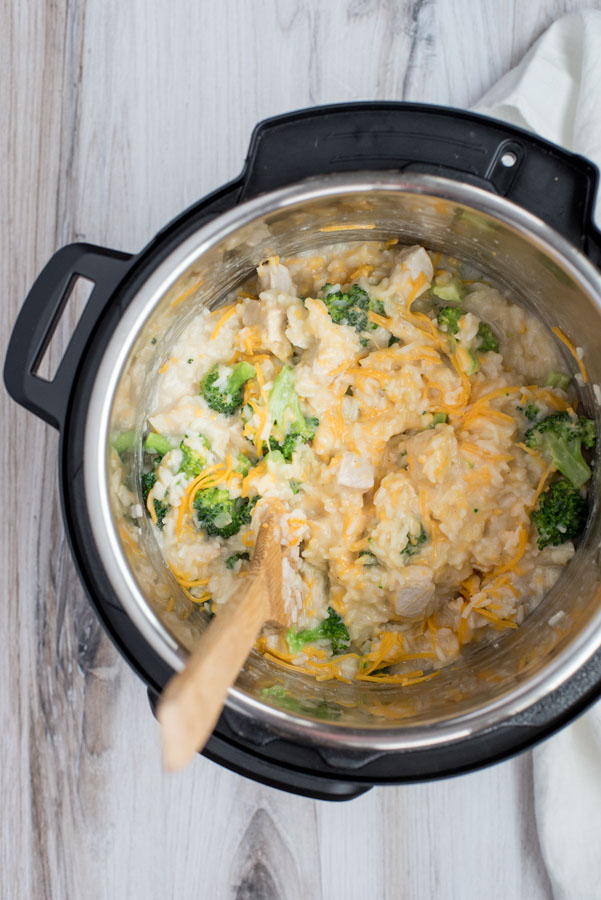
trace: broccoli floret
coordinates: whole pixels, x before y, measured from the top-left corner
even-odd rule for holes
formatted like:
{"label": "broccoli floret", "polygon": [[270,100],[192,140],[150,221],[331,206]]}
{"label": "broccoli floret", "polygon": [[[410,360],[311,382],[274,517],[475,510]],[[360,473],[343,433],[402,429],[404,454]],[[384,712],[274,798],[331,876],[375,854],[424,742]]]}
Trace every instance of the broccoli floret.
{"label": "broccoli floret", "polygon": [[141,477],[142,489],[144,502],[146,502],[149,494],[157,479],[156,471],[154,470],[142,474]]}
{"label": "broccoli floret", "polygon": [[282,427],[285,414],[291,401],[292,397],[295,392],[295,385],[293,372],[290,366],[284,365],[275,379],[269,394],[268,403],[268,408],[269,414],[274,425]]}
{"label": "broccoli floret", "polygon": [[438,412],[433,414],[432,422],[428,427],[428,429],[434,429],[438,424],[442,424],[446,423],[448,419],[448,415],[442,412]]}
{"label": "broccoli floret", "polygon": [[551,370],[543,383],[544,387],[558,388],[566,391],[571,381],[571,376],[565,373]]}
{"label": "broccoli floret", "polygon": [[491,351],[498,352],[499,348],[499,343],[491,328],[488,324],[481,322],[477,332],[477,336],[480,340],[480,344],[475,348],[480,352],[487,352]]}
{"label": "broccoli floret", "polygon": [[290,426],[291,433],[300,436],[303,442],[310,442],[315,438],[316,432],[319,425],[319,419],[314,416],[305,417],[302,412],[296,393],[290,407],[293,413],[294,418]]}
{"label": "broccoli floret", "polygon": [[305,644],[320,640],[330,640],[333,653],[347,649],[350,642],[350,635],[342,619],[333,608],[328,607],[328,617],[314,628],[297,631],[294,626],[286,632],[286,639],[292,653],[299,653]]}
{"label": "broccoli floret", "polygon": [[431,292],[440,299],[450,303],[460,304],[463,299],[463,291],[460,283],[457,278],[452,278],[446,284],[436,284],[431,288]]}
{"label": "broccoli floret", "polygon": [[587,502],[578,489],[574,487],[565,479],[559,479],[551,484],[549,488],[540,497],[538,508],[531,513],[531,518],[538,531],[538,546],[541,550],[548,545],[558,545],[575,538],[581,533],[586,522],[587,512]]}
{"label": "broccoli floret", "polygon": [[268,400],[268,410],[272,421],[275,426],[285,433],[282,439],[278,441],[276,437],[270,435],[268,447],[265,443],[263,450],[280,451],[286,461],[290,461],[295,448],[299,442],[308,442],[314,439],[320,421],[314,417],[305,417],[301,411],[299,399],[294,388],[294,378],[290,366],[284,366],[274,381]]}
{"label": "broccoli floret", "polygon": [[203,378],[200,385],[200,391],[210,408],[225,415],[232,415],[240,409],[243,399],[243,387],[245,383],[256,375],[255,367],[243,361],[233,367],[225,379],[218,366],[214,366]]}
{"label": "broccoli floret", "polygon": [[407,543],[402,552],[403,557],[410,558],[420,553],[421,547],[428,539],[427,533],[425,531],[422,526],[418,535],[415,536],[409,535]]}
{"label": "broccoli floret", "polygon": [[238,533],[243,524],[250,523],[252,510],[257,498],[232,498],[227,490],[214,487],[201,489],[196,493],[193,503],[199,525],[207,535],[228,538]]}
{"label": "broccoli floret", "polygon": [[520,412],[530,421],[536,421],[539,415],[540,411],[538,407],[533,404],[529,404],[526,406],[517,406],[516,409]]}
{"label": "broccoli floret", "polygon": [[199,475],[206,465],[206,459],[183,442],[180,443],[180,449],[182,452],[183,458],[178,472],[183,472],[187,478],[194,478]]}
{"label": "broccoli floret", "polygon": [[149,494],[157,480],[157,470],[163,458],[164,457],[158,454],[153,456],[152,461],[152,470],[141,473],[141,483],[144,502],[146,503]]}
{"label": "broccoli floret", "polygon": [[165,437],[157,433],[149,433],[146,438],[144,445],[144,449],[148,452],[154,454],[160,454],[161,457],[167,454],[173,448],[171,442]]}
{"label": "broccoli floret", "polygon": [[279,450],[281,453],[283,458],[286,462],[290,462],[294,451],[298,443],[303,442],[300,434],[294,433],[288,433],[282,443],[272,449]]}
{"label": "broccoli floret", "polygon": [[237,459],[237,463],[235,471],[245,476],[247,475],[250,470],[253,466],[253,464],[243,453],[239,452]]}
{"label": "broccoli floret", "polygon": [[572,419],[567,412],[561,412],[544,418],[528,430],[524,437],[524,442],[527,446],[538,450],[546,460],[554,465],[576,488],[580,488],[591,476],[591,471],[583,457],[581,447],[593,448],[596,438],[593,420],[583,417]]}
{"label": "broccoli floret", "polygon": [[391,335],[388,342],[388,347],[390,347],[394,345],[395,344],[400,342],[400,339],[396,336],[391,334]]}
{"label": "broccoli floret", "polygon": [[[312,416],[306,420],[307,427],[303,428],[303,432],[290,431],[281,443],[271,436],[269,442],[269,452],[272,454],[277,452],[281,454],[283,460],[289,463],[296,448],[300,443],[306,443],[314,438],[319,421]],[[267,445],[264,443],[263,447],[265,453],[267,450]]]}
{"label": "broccoli floret", "polygon": [[226,568],[231,570],[239,560],[243,560],[250,561],[250,556],[248,552],[237,552],[228,557],[225,562]]}
{"label": "broccoli floret", "polygon": [[459,319],[465,314],[465,310],[460,307],[447,306],[440,309],[437,314],[437,320],[441,330],[451,335],[455,335],[459,329]]}
{"label": "broccoli floret", "polygon": [[382,301],[376,300],[369,297],[368,293],[356,284],[352,285],[347,293],[332,290],[332,285],[328,283],[322,287],[322,298],[334,323],[348,325],[355,328],[358,333],[368,330],[374,330],[377,326],[373,323],[369,323],[368,312],[372,311],[380,315],[384,314],[384,307]]}
{"label": "broccoli floret", "polygon": [[153,503],[154,509],[156,516],[156,526],[160,531],[164,526],[164,518],[168,513],[171,507],[169,503],[163,502],[153,498]]}
{"label": "broccoli floret", "polygon": [[286,461],[282,453],[279,448],[275,448],[268,451],[264,458],[265,462],[271,462],[280,465],[286,464]]}

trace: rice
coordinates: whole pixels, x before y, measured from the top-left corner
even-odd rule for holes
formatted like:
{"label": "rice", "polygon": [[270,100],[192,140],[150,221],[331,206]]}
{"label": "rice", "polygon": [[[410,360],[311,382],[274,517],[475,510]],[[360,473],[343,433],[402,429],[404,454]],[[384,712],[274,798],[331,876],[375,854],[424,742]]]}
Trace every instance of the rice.
{"label": "rice", "polygon": [[[267,498],[278,498],[286,510],[283,526],[285,600],[296,617],[295,632],[316,628],[335,611],[348,631],[348,650],[340,655],[319,634],[293,654],[285,634],[265,633],[258,647],[320,678],[368,678],[411,683],[456,658],[465,644],[518,625],[550,588],[575,551],[571,542],[540,550],[530,516],[547,463],[520,446],[527,423],[522,410],[533,403],[541,416],[570,406],[564,391],[541,386],[548,372],[562,368],[555,341],[542,323],[483,279],[461,282],[458,262],[420,248],[367,242],[335,245],[288,260],[270,259],[259,267],[254,295],[230,298],[228,315],[201,309],[173,346],[169,363],[160,373],[149,427],[166,437],[174,449],[159,460],[148,501],[150,511],[155,498],[168,507],[155,531],[164,557],[191,598],[207,598],[216,610],[241,587],[257,533],[260,508]],[[207,533],[194,513],[192,482],[209,472],[198,490],[217,486],[248,511],[247,521],[230,537]],[[244,383],[241,407],[229,416],[212,409],[203,395],[203,379],[215,369],[215,387],[223,391],[237,362],[248,362],[256,373]],[[292,400],[276,421],[272,401],[288,368],[305,422],[319,420],[311,436],[295,436]],[[454,284],[462,300],[455,324],[445,321],[440,307],[459,305],[446,299]],[[182,466],[190,451],[202,460],[196,474]],[[481,350],[483,324],[490,328],[493,345]],[[293,444],[287,457],[282,451],[287,437]],[[358,304],[348,311],[352,288]]]}

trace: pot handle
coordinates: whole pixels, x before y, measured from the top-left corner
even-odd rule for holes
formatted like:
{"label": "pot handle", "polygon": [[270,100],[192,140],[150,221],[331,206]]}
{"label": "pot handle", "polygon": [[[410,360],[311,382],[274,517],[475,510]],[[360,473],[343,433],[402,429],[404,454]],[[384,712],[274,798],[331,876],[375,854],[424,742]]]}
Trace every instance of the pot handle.
{"label": "pot handle", "polygon": [[381,102],[341,104],[312,108],[265,120],[257,125],[253,133],[243,173],[242,200],[311,176],[358,171],[413,171],[443,176],[467,182],[506,197],[545,221],[585,251],[599,172],[592,163],[525,131],[498,120],[461,110],[424,104]]}
{"label": "pot handle", "polygon": [[[4,369],[4,379],[7,390],[15,401],[59,430],[63,426],[72,385],[88,340],[118,283],[122,280],[130,265],[131,255],[85,243],[73,243],[57,251],[39,275],[29,293],[15,323],[9,342]],[[72,335],[52,381],[36,375],[37,370],[60,319],[78,275],[94,282],[94,287]]]}

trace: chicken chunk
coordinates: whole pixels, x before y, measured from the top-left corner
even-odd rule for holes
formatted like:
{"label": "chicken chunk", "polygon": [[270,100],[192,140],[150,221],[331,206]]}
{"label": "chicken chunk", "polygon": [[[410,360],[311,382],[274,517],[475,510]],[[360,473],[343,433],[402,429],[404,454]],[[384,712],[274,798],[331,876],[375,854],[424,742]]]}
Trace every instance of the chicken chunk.
{"label": "chicken chunk", "polygon": [[296,288],[294,284],[287,268],[279,262],[279,257],[272,257],[257,267],[258,285],[259,292],[276,289],[295,297],[297,296]]}
{"label": "chicken chunk", "polygon": [[405,568],[405,583],[393,594],[392,603],[396,614],[400,616],[415,617],[420,617],[427,614],[428,606],[434,595],[435,587],[432,578],[431,570],[426,567],[417,565]]}
{"label": "chicken chunk", "polygon": [[[392,290],[404,300],[413,299],[428,289],[433,277],[433,267],[429,256],[423,247],[414,246],[403,249],[398,256],[398,260],[391,273],[389,283]],[[423,284],[414,294],[419,277],[423,275]]]}
{"label": "chicken chunk", "polygon": [[374,486],[374,466],[370,460],[351,452],[345,451],[342,455],[342,460],[338,471],[337,480],[340,486],[363,491],[368,490]]}

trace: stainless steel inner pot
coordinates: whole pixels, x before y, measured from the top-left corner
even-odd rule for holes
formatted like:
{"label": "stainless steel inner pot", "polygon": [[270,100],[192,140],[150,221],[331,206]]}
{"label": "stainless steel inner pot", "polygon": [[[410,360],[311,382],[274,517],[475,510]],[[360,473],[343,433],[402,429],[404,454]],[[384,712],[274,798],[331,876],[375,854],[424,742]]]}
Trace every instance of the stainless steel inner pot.
{"label": "stainless steel inner pot", "polygon": [[[591,385],[601,380],[601,278],[585,256],[539,219],[505,199],[465,183],[419,174],[360,173],[316,178],[260,196],[218,217],[185,240],[162,262],[132,300],[111,339],[96,378],[87,416],[84,455],[86,501],[99,554],[117,596],[146,641],[173,669],[179,669],[207,622],[204,612],[186,599],[161,557],[150,523],[145,518],[138,530],[124,516],[110,443],[115,434],[134,428],[140,440],[129,477],[139,481],[141,438],[161,365],[169,358],[171,345],[201,306],[214,307],[251,275],[256,265],[268,255],[291,255],[337,241],[398,239],[403,244],[419,243],[472,262],[511,290],[516,298],[550,326],[557,325],[584,351],[591,382],[581,390],[586,412],[600,416]],[[601,645],[600,541],[597,472],[595,468],[589,525],[575,556],[549,594],[518,630],[500,634],[494,644],[465,649],[464,656],[433,680],[409,687],[317,681],[269,662],[253,651],[227,701],[228,706],[289,736],[333,745],[378,750],[424,748],[473,736],[525,710],[570,678]],[[276,683],[287,691],[284,702],[262,692]],[[565,366],[575,370],[570,357]]]}

